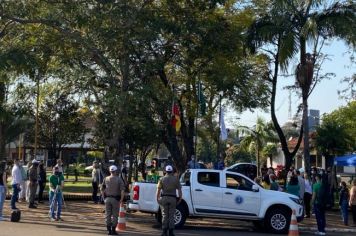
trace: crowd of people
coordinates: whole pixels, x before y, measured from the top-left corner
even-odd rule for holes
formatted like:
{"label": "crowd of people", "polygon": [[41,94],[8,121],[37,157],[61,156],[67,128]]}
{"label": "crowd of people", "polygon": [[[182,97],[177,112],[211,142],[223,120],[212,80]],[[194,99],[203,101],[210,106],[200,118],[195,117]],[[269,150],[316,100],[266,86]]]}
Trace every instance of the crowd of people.
{"label": "crowd of people", "polygon": [[276,182],[277,177],[274,168],[261,168],[261,173],[262,177],[256,177],[255,182],[259,184],[265,189],[279,191],[284,191],[294,195],[303,201],[305,213],[305,218],[310,218],[311,214],[315,215],[318,227],[317,235],[325,235],[325,227],[326,223],[325,216],[325,210],[334,206],[334,196],[337,190],[339,190],[338,194],[342,220],[344,225],[349,225],[348,216],[348,208],[351,208],[353,219],[353,226],[356,226],[356,179],[352,180],[352,185],[349,190],[345,181],[340,182],[339,186],[337,186],[337,181],[333,175],[331,168],[328,168],[326,171],[313,167],[311,171],[311,177],[305,172],[303,176],[301,172],[293,167],[291,167],[286,176],[287,182],[281,185]]}
{"label": "crowd of people", "polygon": [[[38,204],[43,203],[43,193],[45,189],[47,181],[47,176],[46,169],[43,162],[35,160],[29,161],[25,169],[23,160],[15,159],[11,168],[8,168],[6,161],[0,162],[0,220],[2,220],[3,207],[8,190],[7,185],[7,177],[11,175],[11,183],[12,193],[10,203],[11,211],[19,211],[16,205],[19,201],[28,203],[28,208],[37,208]],[[61,221],[61,208],[63,200],[62,190],[64,185],[63,169],[61,160],[59,159],[52,173],[48,179],[49,181],[49,192],[50,211],[51,220],[56,221]],[[36,194],[38,194],[37,203],[36,200]],[[12,169],[8,172],[6,171]]]}
{"label": "crowd of people", "polygon": [[[349,207],[351,208],[353,224],[356,227],[356,179],[353,180],[350,189],[345,181],[340,181],[339,185],[331,168],[324,170],[313,167],[309,175],[291,167],[285,176],[282,175],[272,168],[266,168],[265,166],[261,168],[261,177],[256,177],[254,181],[266,189],[276,191],[284,191],[293,195],[303,200],[304,208],[305,218],[309,218],[313,215],[315,215],[318,227],[317,235],[325,235],[325,210],[334,206],[334,197],[337,192],[342,221],[344,225],[349,225],[348,212]],[[16,203],[20,201],[27,202],[29,208],[37,208],[38,204],[43,203],[43,193],[48,181],[49,205],[49,214],[51,221],[61,221],[61,210],[64,199],[62,193],[64,185],[63,166],[62,160],[58,159],[57,164],[53,167],[51,176],[47,179],[46,169],[43,163],[36,160],[30,161],[25,169],[23,161],[15,160],[11,169],[11,182],[12,194],[10,204],[12,210],[17,210]],[[113,165],[106,172],[100,163],[94,161],[92,168],[92,198],[94,203],[100,203],[105,204],[106,223],[109,234],[115,235],[115,229],[117,222],[117,217],[119,203],[123,202],[125,194],[127,191],[127,171],[124,163],[123,167],[119,170],[117,166]],[[168,217],[171,213],[171,208],[168,203],[170,202],[170,191],[180,190],[179,184],[176,185],[172,184],[174,182],[170,174],[173,170],[173,166],[167,165],[165,171],[167,176],[159,181],[157,195],[158,202],[162,205],[163,215]],[[0,164],[0,220],[3,219],[2,213],[6,195],[8,191],[7,184],[7,162],[3,161]],[[172,223],[165,217],[163,235],[166,235],[170,230],[172,233]],[[189,169],[200,168],[193,156],[191,160],[188,164]],[[286,180],[286,184],[280,181],[284,176]],[[35,197],[38,190],[38,201],[36,204]],[[174,189],[169,188],[174,185]]]}

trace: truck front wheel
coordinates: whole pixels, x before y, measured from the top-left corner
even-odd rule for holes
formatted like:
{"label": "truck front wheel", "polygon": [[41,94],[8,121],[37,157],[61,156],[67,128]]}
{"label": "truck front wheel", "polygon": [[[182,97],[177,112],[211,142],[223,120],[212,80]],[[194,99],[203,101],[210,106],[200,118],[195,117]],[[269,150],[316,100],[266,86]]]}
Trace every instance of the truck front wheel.
{"label": "truck front wheel", "polygon": [[283,233],[287,233],[289,227],[291,215],[287,209],[283,208],[273,208],[269,210],[265,216],[265,225],[268,230],[272,233],[276,233],[280,234]]}

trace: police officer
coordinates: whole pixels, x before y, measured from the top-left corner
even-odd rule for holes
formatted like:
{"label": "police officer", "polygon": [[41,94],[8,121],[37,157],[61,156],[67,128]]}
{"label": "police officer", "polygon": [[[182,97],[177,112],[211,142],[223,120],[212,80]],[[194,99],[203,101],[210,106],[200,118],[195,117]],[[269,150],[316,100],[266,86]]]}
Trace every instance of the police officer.
{"label": "police officer", "polygon": [[122,180],[117,173],[117,166],[113,165],[109,167],[110,175],[105,178],[101,187],[101,191],[105,199],[105,219],[108,231],[108,235],[118,235],[115,230],[116,226],[118,222],[118,217],[119,205],[123,202],[125,186]]}
{"label": "police officer", "polygon": [[[175,225],[174,221],[176,205],[180,203],[182,199],[182,195],[181,186],[179,181],[177,177],[173,175],[173,168],[171,165],[167,165],[165,169],[167,174],[159,180],[157,188],[156,197],[161,209],[162,213],[162,228],[163,232],[160,236],[168,236],[168,230],[169,232],[169,236],[174,236],[173,232]],[[176,189],[178,193],[179,198],[177,203]]]}
{"label": "police officer", "polygon": [[32,162],[32,165],[29,170],[29,208],[37,208],[35,205],[35,198],[37,189],[38,181],[38,167],[39,163],[35,158]]}

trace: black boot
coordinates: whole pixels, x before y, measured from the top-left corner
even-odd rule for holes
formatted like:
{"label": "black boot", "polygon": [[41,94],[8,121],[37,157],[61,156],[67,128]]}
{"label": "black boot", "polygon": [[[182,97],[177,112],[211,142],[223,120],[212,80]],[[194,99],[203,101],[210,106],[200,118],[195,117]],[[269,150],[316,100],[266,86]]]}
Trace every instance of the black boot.
{"label": "black boot", "polygon": [[175,236],[174,231],[173,233],[173,229],[169,229],[169,236]]}
{"label": "black boot", "polygon": [[112,229],[110,225],[107,225],[108,235],[112,235]]}
{"label": "black boot", "polygon": [[111,231],[112,235],[118,235],[118,233],[116,231],[116,226],[112,226],[112,230]]}
{"label": "black boot", "polygon": [[168,234],[168,229],[166,229],[164,228],[162,232],[161,236],[168,236],[168,235],[167,232]]}

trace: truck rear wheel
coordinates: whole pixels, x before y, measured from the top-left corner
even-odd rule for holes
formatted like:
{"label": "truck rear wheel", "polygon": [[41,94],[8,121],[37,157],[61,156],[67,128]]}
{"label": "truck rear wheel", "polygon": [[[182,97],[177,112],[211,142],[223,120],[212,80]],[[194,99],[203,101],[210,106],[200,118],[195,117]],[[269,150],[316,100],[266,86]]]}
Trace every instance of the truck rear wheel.
{"label": "truck rear wheel", "polygon": [[[182,228],[184,225],[188,214],[185,205],[181,203],[182,204],[177,205],[176,207],[174,219],[175,224],[175,228]],[[159,209],[159,211],[156,215],[156,219],[159,224],[162,224],[162,218],[161,209]]]}
{"label": "truck rear wheel", "polygon": [[289,228],[290,221],[291,215],[289,211],[285,208],[273,208],[269,210],[265,216],[265,227],[272,233],[282,234],[283,233],[287,233]]}
{"label": "truck rear wheel", "polygon": [[186,208],[182,202],[181,204],[180,204],[176,206],[175,217],[174,222],[175,220],[175,228],[182,228],[184,226],[187,216],[187,212]]}

